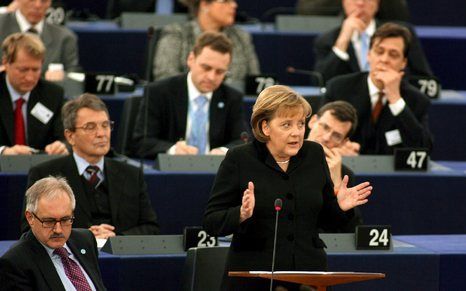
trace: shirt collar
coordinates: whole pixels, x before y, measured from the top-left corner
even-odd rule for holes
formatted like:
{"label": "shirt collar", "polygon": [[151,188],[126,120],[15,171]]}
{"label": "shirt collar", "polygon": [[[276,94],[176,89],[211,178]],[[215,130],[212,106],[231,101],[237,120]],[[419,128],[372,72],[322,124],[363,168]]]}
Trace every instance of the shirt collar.
{"label": "shirt collar", "polygon": [[7,86],[10,96],[12,102],[14,105],[16,101],[21,97],[25,100],[26,104],[28,101],[30,96],[30,92],[28,92],[25,94],[21,94],[15,90],[9,81],[8,74],[6,74],[6,82]]}
{"label": "shirt collar", "polygon": [[25,32],[32,27],[33,27],[37,30],[39,34],[42,34],[45,22],[43,18],[38,24],[34,25],[28,22],[24,15],[21,13],[19,9],[15,12],[16,19],[20,28],[21,32]]}
{"label": "shirt collar", "polygon": [[[81,157],[75,152],[73,152],[73,156],[75,160],[78,170],[78,172],[79,176],[83,175],[83,174],[88,166],[91,165],[91,164]],[[99,167],[100,170],[103,174],[104,168],[104,158],[102,157],[99,162],[98,161],[95,165]]]}
{"label": "shirt collar", "polygon": [[[40,244],[44,247],[48,254],[51,258],[54,256],[59,257],[59,256],[53,253],[55,249],[51,248],[47,246],[41,242],[39,241]],[[67,250],[68,254],[72,254],[71,250],[70,249],[67,244],[66,242],[63,247]]]}
{"label": "shirt collar", "polygon": [[194,100],[196,98],[201,95],[205,96],[209,102],[210,102],[212,98],[213,92],[201,93],[196,87],[192,81],[192,74],[190,71],[187,76],[188,93],[189,99],[190,102]]}
{"label": "shirt collar", "polygon": [[[367,27],[365,31],[365,32],[369,37],[370,38],[375,33],[376,27],[376,23],[374,19],[373,18]],[[359,41],[360,35],[361,34],[357,31],[354,31],[352,37],[352,41],[355,42]]]}
{"label": "shirt collar", "polygon": [[[379,95],[379,93],[380,91],[372,81],[370,77],[370,74],[368,74],[367,79],[369,94],[371,101],[372,104],[374,104],[377,102]],[[385,98],[382,98],[383,102],[385,103]],[[383,93],[383,90],[382,91]]]}

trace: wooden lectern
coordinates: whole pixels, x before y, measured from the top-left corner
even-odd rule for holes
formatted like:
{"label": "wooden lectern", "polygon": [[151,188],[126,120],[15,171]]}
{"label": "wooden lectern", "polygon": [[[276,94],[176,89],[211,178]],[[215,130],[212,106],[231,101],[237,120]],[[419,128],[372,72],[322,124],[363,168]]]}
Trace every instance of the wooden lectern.
{"label": "wooden lectern", "polygon": [[[385,278],[385,274],[381,273],[372,273],[350,272],[290,272],[278,271],[273,273],[273,280],[282,281],[307,285],[315,288],[319,291],[325,291],[328,286],[356,282]],[[271,272],[256,272],[252,271],[248,272],[230,272],[228,273],[230,277],[257,278],[271,279]]]}

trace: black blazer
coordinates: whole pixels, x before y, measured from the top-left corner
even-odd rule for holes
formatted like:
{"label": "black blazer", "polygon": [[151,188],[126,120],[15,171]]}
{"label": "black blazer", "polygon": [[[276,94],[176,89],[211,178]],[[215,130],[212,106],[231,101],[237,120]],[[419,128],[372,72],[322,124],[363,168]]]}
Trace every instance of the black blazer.
{"label": "black blazer", "polygon": [[[64,92],[62,88],[50,82],[40,79],[35,88],[31,91],[29,100],[27,104],[27,144],[34,148],[43,150],[45,146],[57,140],[63,140],[63,126],[61,120],[61,108],[64,102]],[[14,113],[12,101],[6,83],[6,75],[3,71],[0,75],[0,146],[11,146],[15,145],[14,134]],[[39,102],[53,112],[53,116],[46,125],[44,124],[30,113],[31,111],[38,102]]]}
{"label": "black blazer", "polygon": [[[141,104],[134,132],[134,140],[138,150],[136,151],[141,157],[148,158],[155,158],[158,153],[164,153],[173,145],[181,139],[185,139],[189,100],[188,99],[187,74],[184,74],[154,82],[146,88],[146,92],[148,98],[147,123],[147,138],[144,139],[144,118],[146,111],[144,101]],[[242,97],[241,93],[226,85],[222,84],[218,89],[214,91],[210,104],[209,115],[209,139],[211,148],[226,147],[241,143],[240,135],[245,129],[243,114],[243,110]]]}
{"label": "black blazer", "polygon": [[[0,284],[2,290],[32,290],[36,291],[49,290],[65,290],[63,285],[53,263],[44,247],[40,244],[31,231],[28,231],[0,259]],[[102,281],[98,261],[98,252],[95,238],[89,230],[81,229],[73,229],[67,243],[70,249],[90,278],[97,290],[106,290]],[[85,250],[84,255],[82,250]]]}
{"label": "black blazer", "polygon": [[[149,235],[158,234],[159,230],[155,212],[151,205],[142,171],[135,167],[105,157],[105,177],[108,187],[112,223],[115,228],[115,233],[122,235]],[[76,207],[74,212],[75,220],[72,227],[81,228],[89,228],[92,224],[89,202],[87,198],[81,177],[78,174],[78,170],[73,155],[69,155],[46,162],[31,168],[28,177],[28,188],[37,181],[42,178],[52,175],[57,175],[65,177],[73,190],[76,200]],[[23,216],[22,221],[22,232],[26,231],[29,227],[25,218]],[[24,214],[25,204],[23,204],[23,212]]]}
{"label": "black blazer", "polygon": [[[371,115],[372,109],[367,81],[368,73],[355,73],[347,75],[341,76],[332,79],[327,86],[327,91],[322,103],[343,100],[349,102],[356,108],[358,115],[358,125],[355,133],[351,139],[361,144],[361,154],[392,154],[395,147],[424,147],[430,149],[432,146],[432,139],[428,127],[428,111],[430,104],[430,99],[414,87],[406,82],[401,82],[400,92],[402,97],[406,103],[406,107],[398,116],[394,116],[387,105],[383,108],[377,124],[373,125],[371,121]],[[388,146],[385,136],[386,131],[399,129],[403,143],[392,146]]]}
{"label": "black blazer", "polygon": [[[341,27],[338,27],[317,37],[314,44],[315,62],[314,69],[322,74],[325,81],[327,81],[337,76],[361,71],[352,43],[350,41],[347,52],[349,56],[349,60],[345,61],[341,59],[334,53],[332,49],[340,33]],[[423,50],[413,28],[408,23],[399,23],[408,28],[411,32],[413,37],[410,46],[407,59],[408,61],[406,71],[406,76],[410,75],[423,76],[433,76],[432,72]],[[377,21],[375,26],[379,27],[382,23]]]}
{"label": "black blazer", "polygon": [[[306,140],[297,155],[291,158],[287,172],[283,172],[263,143],[255,142],[235,147],[229,150],[219,169],[204,216],[204,227],[209,234],[219,236],[234,234],[227,261],[226,271],[269,270],[271,265],[275,219],[274,200],[280,197],[283,201],[283,207],[279,215],[277,243],[276,270],[296,270],[321,271],[327,269],[326,255],[323,249],[325,245],[318,235],[319,221],[325,221],[329,224],[337,225],[345,222],[354,215],[354,211],[342,212],[333,193],[333,187],[322,146]],[[249,181],[253,181],[255,188],[255,206],[253,216],[240,224],[239,222],[242,197]]]}

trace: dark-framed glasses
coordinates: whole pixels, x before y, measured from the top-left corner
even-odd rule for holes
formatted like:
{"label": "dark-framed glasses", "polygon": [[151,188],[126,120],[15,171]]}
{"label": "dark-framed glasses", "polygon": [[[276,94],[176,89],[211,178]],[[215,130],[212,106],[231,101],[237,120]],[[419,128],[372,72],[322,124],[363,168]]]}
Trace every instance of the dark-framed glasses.
{"label": "dark-framed glasses", "polygon": [[32,211],[33,216],[40,222],[41,222],[43,228],[54,228],[57,223],[60,223],[61,227],[73,225],[72,224],[75,218],[73,216],[65,217],[59,219],[47,218],[41,219],[33,212]]}
{"label": "dark-framed glasses", "polygon": [[81,129],[86,133],[90,134],[95,133],[98,129],[98,127],[102,128],[104,130],[108,130],[112,131],[114,128],[114,121],[109,120],[98,123],[94,122],[90,122],[86,123],[82,126],[78,127],[74,127],[75,131],[77,129]]}

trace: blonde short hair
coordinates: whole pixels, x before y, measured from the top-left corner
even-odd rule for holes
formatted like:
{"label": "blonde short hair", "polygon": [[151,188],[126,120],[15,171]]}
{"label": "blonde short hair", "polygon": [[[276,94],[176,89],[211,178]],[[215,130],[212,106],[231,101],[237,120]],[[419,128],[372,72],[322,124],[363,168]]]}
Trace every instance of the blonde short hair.
{"label": "blonde short hair", "polygon": [[281,85],[274,85],[263,90],[259,95],[253,107],[253,110],[251,118],[251,123],[252,131],[256,139],[261,142],[267,142],[270,138],[263,133],[262,126],[263,121],[269,121],[278,116],[292,116],[298,113],[302,112],[307,119],[312,113],[312,109],[309,103],[299,94],[289,87]]}
{"label": "blonde short hair", "polygon": [[24,50],[28,55],[34,58],[43,60],[45,56],[45,47],[43,43],[40,38],[36,35],[31,33],[15,33],[10,35],[3,41],[2,48],[3,60],[10,64],[15,62],[17,55],[20,50]]}

